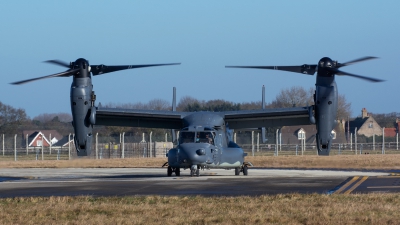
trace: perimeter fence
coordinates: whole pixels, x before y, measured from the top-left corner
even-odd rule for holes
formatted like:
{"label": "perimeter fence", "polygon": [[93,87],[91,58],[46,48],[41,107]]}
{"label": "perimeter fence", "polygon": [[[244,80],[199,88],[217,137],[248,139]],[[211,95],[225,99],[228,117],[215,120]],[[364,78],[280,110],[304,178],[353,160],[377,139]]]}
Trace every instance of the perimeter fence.
{"label": "perimeter fence", "polygon": [[[125,137],[121,134],[120,136],[99,136],[93,139],[91,155],[84,158],[98,159],[131,158],[165,157],[169,149],[173,148],[173,143],[157,140],[152,141],[150,135],[142,134],[142,141],[137,142],[138,137]],[[4,137],[4,135],[2,140],[0,134],[0,161],[9,160],[66,160],[78,158],[73,142],[73,138],[71,135],[71,141],[61,146],[56,145],[46,146],[27,147],[26,139],[16,135],[13,137]],[[304,143],[300,139],[298,143],[290,144],[279,144],[269,142],[276,141],[272,135],[267,143],[261,143],[260,139],[255,136],[238,135],[237,143],[250,156],[271,156],[294,155],[318,155],[316,144]],[[359,143],[355,142],[349,143],[332,143],[330,155],[350,155],[373,154],[396,154],[400,153],[398,141],[385,142],[384,140],[380,142],[368,143]]]}

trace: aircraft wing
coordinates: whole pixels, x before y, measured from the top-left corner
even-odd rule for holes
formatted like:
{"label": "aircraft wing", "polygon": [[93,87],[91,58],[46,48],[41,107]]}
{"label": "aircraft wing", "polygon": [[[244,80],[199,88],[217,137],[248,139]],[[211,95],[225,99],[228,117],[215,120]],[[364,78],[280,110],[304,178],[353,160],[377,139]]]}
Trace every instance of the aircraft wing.
{"label": "aircraft wing", "polygon": [[225,121],[228,125],[230,129],[242,129],[249,128],[270,127],[281,126],[302,125],[306,125],[313,124],[313,120],[314,118],[312,113],[313,107],[311,106],[309,107],[297,107],[291,108],[269,109],[252,110],[244,111],[237,111],[225,112],[224,115]]}
{"label": "aircraft wing", "polygon": [[107,108],[96,108],[96,125],[116,126],[139,127],[154,128],[175,129],[179,129],[183,128],[182,118],[189,113],[183,112],[169,111],[147,110],[129,109]]}

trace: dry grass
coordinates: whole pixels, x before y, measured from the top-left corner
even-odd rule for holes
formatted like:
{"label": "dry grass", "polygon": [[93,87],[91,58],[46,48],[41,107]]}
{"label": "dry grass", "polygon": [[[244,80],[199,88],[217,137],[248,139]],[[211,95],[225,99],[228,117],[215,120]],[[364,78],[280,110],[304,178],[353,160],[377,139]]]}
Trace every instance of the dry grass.
{"label": "dry grass", "polygon": [[318,195],[287,194],[283,195],[252,197],[201,197],[197,196],[191,197],[161,196],[92,198],[94,197],[45,197],[26,198],[0,199],[0,224],[7,224],[316,224],[400,224],[400,216],[398,209],[400,198],[400,194],[342,195]]}
{"label": "dry grass", "polygon": [[[335,155],[326,157],[316,156],[280,156],[276,157],[272,156],[257,156],[253,157],[249,156],[244,160],[251,162],[256,167],[279,168],[323,168],[358,169],[400,169],[400,154],[388,154],[384,155]],[[91,159],[59,160],[43,160],[4,161],[0,161],[0,168],[131,168],[160,167],[168,160],[165,158],[127,158],[125,159],[103,159],[99,160]]]}
{"label": "dry grass", "polygon": [[[400,224],[400,216],[398,212],[400,204],[400,194],[378,194],[327,195],[313,194],[308,195],[302,194],[266,195],[258,197],[251,197],[243,196],[239,197],[159,196],[97,197],[84,196],[80,197],[41,197],[7,198],[0,199],[0,224],[338,224]],[[246,157],[246,161],[251,161],[256,167],[294,168],[345,168],[368,169],[400,169],[400,155],[338,155],[329,157],[307,156],[268,156]],[[74,160],[16,161],[0,161],[0,168],[35,168],[40,167],[55,168],[78,167],[88,168],[127,167],[159,167],[167,160],[163,158],[130,158],[128,159],[104,159],[100,160],[84,159]]]}

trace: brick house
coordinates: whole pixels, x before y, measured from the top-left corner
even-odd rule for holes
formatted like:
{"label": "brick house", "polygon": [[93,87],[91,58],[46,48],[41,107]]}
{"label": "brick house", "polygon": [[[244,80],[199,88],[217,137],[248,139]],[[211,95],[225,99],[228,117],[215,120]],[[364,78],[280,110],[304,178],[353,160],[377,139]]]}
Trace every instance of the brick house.
{"label": "brick house", "polygon": [[51,142],[52,145],[56,143],[63,138],[62,137],[56,130],[44,130],[40,131],[34,130],[24,130],[23,133],[24,140],[23,140],[25,145],[27,142],[29,147],[39,147],[43,146],[45,147],[49,147]]}
{"label": "brick house", "polygon": [[364,107],[361,112],[362,112],[361,117],[358,117],[348,123],[345,128],[347,133],[348,132],[354,134],[354,133],[357,127],[357,134],[359,135],[363,135],[367,137],[371,137],[374,135],[378,136],[382,136],[382,129],[381,127],[375,120],[372,116],[368,114],[368,111]]}

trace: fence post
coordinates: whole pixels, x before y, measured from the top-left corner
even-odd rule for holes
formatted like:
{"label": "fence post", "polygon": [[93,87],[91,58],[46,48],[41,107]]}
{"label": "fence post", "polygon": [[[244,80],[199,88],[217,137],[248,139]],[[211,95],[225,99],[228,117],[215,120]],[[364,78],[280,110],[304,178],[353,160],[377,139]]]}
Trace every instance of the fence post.
{"label": "fence post", "polygon": [[384,129],[385,131],[385,127],[383,127],[382,130],[382,154],[385,154],[385,134]]}
{"label": "fence post", "polygon": [[152,146],[153,148],[152,143],[152,131],[150,132],[149,143],[149,157],[153,157],[153,149]]}
{"label": "fence post", "polygon": [[373,149],[375,152],[375,134],[373,132]]}
{"label": "fence post", "polygon": [[5,155],[5,150],[4,137],[4,133],[2,136],[2,142],[3,140],[2,144],[3,156]]}
{"label": "fence post", "polygon": [[352,133],[350,133],[350,149],[352,152]]}
{"label": "fence post", "polygon": [[96,133],[96,141],[95,139],[96,145],[95,143],[96,147],[95,145],[96,156],[96,159],[98,159],[98,133]]}
{"label": "fence post", "polygon": [[259,133],[257,133],[257,152],[259,152]]}
{"label": "fence post", "polygon": [[28,134],[26,134],[26,153],[28,156],[28,148],[29,150],[28,146],[29,148],[28,144],[29,146],[28,139]]}
{"label": "fence post", "polygon": [[234,143],[236,143],[236,132],[234,132]]}
{"label": "fence post", "polygon": [[355,129],[355,133],[354,135],[355,137],[354,136],[355,140],[355,153],[357,156],[357,126]]}
{"label": "fence post", "polygon": [[254,156],[254,131],[252,131],[252,142],[251,140],[252,146],[252,156]]}
{"label": "fence post", "polygon": [[41,147],[42,155],[42,160],[44,160],[44,144],[43,139],[44,139],[42,135],[42,143]]}
{"label": "fence post", "polygon": [[296,145],[296,157],[298,154],[298,145]]}
{"label": "fence post", "polygon": [[125,158],[124,153],[124,140],[125,132],[123,132],[122,135],[122,141],[121,146],[122,144],[121,148],[122,152],[122,158]]}
{"label": "fence post", "polygon": [[16,144],[16,140],[17,134],[15,134],[14,139],[14,151],[15,161],[17,161],[17,155]]}
{"label": "fence post", "polygon": [[71,138],[70,140],[71,133],[69,133],[68,138],[68,158],[70,161],[71,157],[71,148],[70,144],[71,142]]}
{"label": "fence post", "polygon": [[281,129],[279,129],[279,151],[282,151],[282,138],[281,135],[282,137]]}
{"label": "fence post", "polygon": [[277,129],[276,132],[276,137],[275,152],[275,156],[278,156],[278,135],[279,129]]}
{"label": "fence post", "polygon": [[398,150],[398,133],[396,133],[396,150]]}
{"label": "fence post", "polygon": [[49,135],[49,143],[50,141],[49,146],[49,155],[51,155],[52,144],[51,139],[51,132]]}

